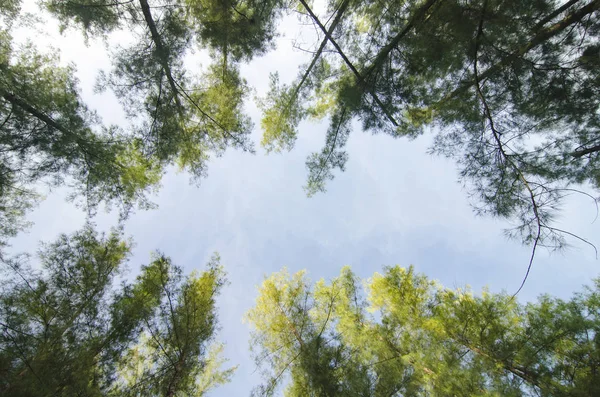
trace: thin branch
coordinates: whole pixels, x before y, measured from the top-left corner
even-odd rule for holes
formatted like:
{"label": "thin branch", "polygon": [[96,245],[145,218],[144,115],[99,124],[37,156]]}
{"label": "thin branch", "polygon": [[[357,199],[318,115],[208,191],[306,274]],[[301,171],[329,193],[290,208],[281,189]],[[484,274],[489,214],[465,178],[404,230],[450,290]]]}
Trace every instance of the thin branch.
{"label": "thin branch", "polygon": [[301,336],[298,332],[295,325],[294,324],[288,317],[284,309],[281,305],[281,303],[278,299],[277,302],[276,302],[281,313],[284,317],[286,321],[289,325],[291,329],[294,336],[299,343],[301,348],[300,350],[302,351],[304,347],[304,342]]}
{"label": "thin branch", "polygon": [[402,30],[385,46],[381,49],[369,67],[366,68],[364,75],[368,76],[381,65],[388,56],[392,50],[396,48],[404,36],[413,28],[414,28],[419,21],[424,18],[427,13],[430,9],[438,0],[429,0],[418,9],[416,11],[412,17],[406,24]]}
{"label": "thin branch", "polygon": [[11,109],[9,113],[5,119],[3,121],[1,125],[0,123],[0,130],[4,127],[9,120],[13,113],[13,109],[11,106]]}
{"label": "thin branch", "polygon": [[11,93],[6,92],[2,94],[2,97],[12,104],[17,106],[24,110],[28,113],[45,123],[47,125],[61,132],[66,135],[71,135],[71,132],[58,123],[49,116],[39,111],[35,108],[26,102]]}
{"label": "thin branch", "polygon": [[[531,38],[528,43],[514,51],[509,55],[494,65],[490,67],[479,75],[479,80],[484,80],[512,62],[561,32],[572,24],[580,22],[583,17],[600,9],[600,0],[594,0],[580,9],[570,14],[562,20],[547,28],[541,30]],[[436,105],[438,105],[446,101],[454,98],[463,93],[473,86],[475,82],[468,80],[459,84],[459,87],[449,94]]]}
{"label": "thin branch", "polygon": [[72,1],[66,1],[65,3],[68,5],[75,6],[81,8],[94,8],[111,7],[115,7],[117,6],[129,4],[133,2],[135,0],[127,0],[129,1],[120,2],[116,2],[100,4],[84,4]]}
{"label": "thin branch", "polygon": [[[328,310],[327,316],[318,335],[317,334],[317,338],[321,337],[326,328],[326,326],[330,319],[331,314],[333,310],[334,304],[338,294],[339,294],[339,290],[335,295],[333,294],[331,295],[331,299]],[[335,285],[335,281],[332,286],[332,290]]]}
{"label": "thin branch", "polygon": [[303,75],[300,81],[296,86],[293,93],[292,98],[296,97],[300,89],[308,77],[311,72],[313,68],[316,64],[328,41],[335,29],[339,23],[343,14],[347,8],[350,0],[344,0],[339,9],[332,23],[329,27],[326,33],[326,37],[322,41],[310,64]]}
{"label": "thin branch", "polygon": [[179,85],[178,85],[181,89],[180,91],[184,96],[202,115],[202,116],[206,118],[218,127],[227,135],[233,140],[237,142],[242,148],[245,151],[249,152],[253,152],[252,148],[247,147],[244,142],[227,130],[226,128],[210,115],[204,111],[194,99]]}
{"label": "thin branch", "polygon": [[358,81],[369,94],[384,113],[388,119],[395,127],[399,125],[392,115],[386,108],[385,106],[377,96],[372,88],[369,87],[359,71],[356,68],[347,57],[341,48],[328,31],[322,24],[318,18],[313,12],[305,0],[300,0],[301,3],[321,30],[336,49],[348,67],[356,77]]}
{"label": "thin branch", "polygon": [[529,183],[518,166],[512,161],[505,151],[498,131],[496,130],[492,114],[481,88],[480,80],[480,76],[478,72],[478,58],[479,40],[483,32],[483,25],[485,10],[487,4],[487,0],[483,4],[477,33],[475,39],[474,62],[474,66],[475,88],[483,106],[485,115],[489,123],[492,134],[496,142],[503,159],[516,171],[523,183],[530,197],[537,226],[536,234],[528,266],[527,271],[520,286],[513,296],[517,295],[523,287],[528,277],[534,260],[537,247],[541,237],[542,224],[537,201],[536,202],[535,194]]}
{"label": "thin branch", "polygon": [[[268,388],[268,391],[272,391],[281,377],[294,361],[299,357],[302,352],[303,351],[300,351],[285,365],[276,377],[269,382],[270,384]],[[268,395],[268,393],[265,394]]]}
{"label": "thin branch", "polygon": [[344,119],[346,111],[346,108],[344,108],[340,117],[340,121],[336,129],[332,145],[330,150],[325,159],[324,163],[324,167],[321,168],[315,179],[317,181],[320,179],[324,168],[328,162],[334,150],[336,145],[339,132],[343,123],[344,123]]}
{"label": "thin branch", "polygon": [[42,386],[46,389],[50,391],[49,387],[35,371],[32,365],[27,358],[27,357],[20,344],[18,344],[14,337],[8,333],[4,334],[12,340],[12,341],[19,352],[21,356],[23,362],[27,368],[21,372],[21,376],[28,370],[30,371]]}
{"label": "thin branch", "polygon": [[175,364],[160,341],[155,335],[152,331],[152,329],[150,323],[149,323],[147,318],[143,318],[146,324],[151,337],[156,342],[159,347],[163,352],[168,361],[170,362],[173,367],[175,367]]}
{"label": "thin branch", "polygon": [[175,316],[175,312],[172,301],[170,292],[167,287],[167,281],[165,280],[164,273],[161,268],[161,286],[167,298],[173,330],[175,334],[175,337],[177,341],[177,347],[181,354],[181,343],[177,328]]}
{"label": "thin branch", "polygon": [[579,240],[585,243],[593,248],[595,252],[595,256],[597,260],[598,258],[598,252],[597,248],[594,244],[587,240],[573,233],[557,228],[548,226],[549,225],[544,225],[544,227],[552,231],[553,231],[566,234]]}
{"label": "thin branch", "polygon": [[[594,219],[591,223],[593,224],[598,218],[600,214],[600,208],[598,204],[598,199],[586,192],[578,189],[570,188],[550,188],[540,183],[534,182],[529,183],[533,184],[549,193],[552,192],[558,192],[563,191],[577,193],[588,197],[593,200],[596,208],[596,214]],[[563,196],[562,197],[566,197],[566,194]]]}

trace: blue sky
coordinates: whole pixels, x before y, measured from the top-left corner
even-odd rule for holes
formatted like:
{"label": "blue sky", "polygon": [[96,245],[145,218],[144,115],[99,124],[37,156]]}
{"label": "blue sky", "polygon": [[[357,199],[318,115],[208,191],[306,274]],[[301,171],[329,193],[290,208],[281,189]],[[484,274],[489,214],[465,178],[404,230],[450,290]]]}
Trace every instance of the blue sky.
{"label": "blue sky", "polygon": [[[254,104],[250,102],[246,108],[256,123],[253,137],[258,149],[256,155],[230,150],[210,163],[208,174],[199,187],[190,184],[188,175],[171,170],[163,180],[162,187],[155,200],[160,209],[135,214],[126,222],[125,234],[135,237],[136,245],[130,265],[132,275],[138,271],[140,264],[147,263],[151,252],[159,249],[188,271],[202,268],[213,252],[218,251],[229,275],[230,285],[224,289],[219,301],[221,329],[219,339],[226,343],[225,356],[240,367],[231,383],[214,391],[213,396],[246,395],[260,381],[248,351],[248,326],[242,323],[243,314],[253,305],[257,287],[265,276],[286,266],[292,272],[306,268],[313,279],[335,277],[343,265],[350,265],[359,276],[368,277],[386,265],[414,265],[417,270],[449,287],[472,286],[476,291],[486,284],[493,291],[516,291],[526,270],[531,249],[504,237],[502,229],[510,226],[506,221],[475,217],[470,208],[466,194],[457,181],[457,173],[453,162],[425,154],[431,137],[425,136],[413,141],[363,133],[357,125],[348,142],[349,161],[346,170],[329,183],[327,192],[308,199],[302,189],[306,178],[305,159],[308,154],[321,148],[324,141],[326,124],[302,123],[296,148],[290,153],[266,156],[260,148],[259,113]],[[531,300],[543,292],[566,298],[599,275],[600,265],[592,249],[573,240],[573,246],[562,253],[539,251],[527,283],[518,297],[523,301]],[[87,48],[74,31],[66,39],[55,32],[39,41],[60,48],[64,62],[76,61],[83,95],[108,123],[122,121],[122,113],[110,94],[93,95],[94,79],[99,69],[110,67],[102,44],[93,42]],[[33,251],[40,240],[50,241],[60,233],[78,230],[84,223],[84,214],[64,200],[65,192],[59,189],[48,194],[48,198],[29,217],[35,224],[30,230],[13,241],[13,250]],[[279,41],[277,50],[242,68],[243,73],[259,95],[265,92],[269,72],[279,70],[283,81],[290,81],[296,76],[298,64],[307,60],[307,54],[292,48],[292,39],[299,36],[290,28]],[[588,198],[574,197],[566,201],[557,225],[599,243],[598,223],[592,224],[596,211]],[[100,229],[107,229],[115,223],[115,214],[101,214],[95,219]],[[291,17],[285,27],[295,27],[295,19]]]}

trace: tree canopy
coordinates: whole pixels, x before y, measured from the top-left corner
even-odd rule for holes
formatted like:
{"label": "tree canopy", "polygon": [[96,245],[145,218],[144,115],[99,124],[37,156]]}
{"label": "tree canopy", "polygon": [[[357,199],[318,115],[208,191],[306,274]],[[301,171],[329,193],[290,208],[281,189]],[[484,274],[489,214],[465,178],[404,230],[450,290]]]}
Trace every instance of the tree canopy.
{"label": "tree canopy", "polygon": [[55,243],[44,245],[39,254],[41,269],[37,271],[27,263],[28,257],[15,257],[2,261],[3,287],[0,296],[0,394],[16,396],[174,396],[178,395],[201,396],[209,389],[227,381],[235,368],[222,370],[221,345],[214,343],[214,335],[217,325],[215,299],[226,279],[218,257],[212,259],[206,271],[193,273],[187,276],[165,256],[157,252],[132,283],[116,283],[130,254],[131,242],[122,240],[119,234],[98,235],[90,226],[69,236],[62,234]]}
{"label": "tree canopy", "polygon": [[247,319],[253,330],[252,347],[257,363],[263,370],[263,384],[254,391],[256,395],[274,395],[280,385],[286,383],[285,396],[590,396],[600,394],[600,337],[598,333],[600,300],[600,279],[567,302],[545,294],[536,303],[519,304],[513,296],[491,293],[486,290],[475,296],[470,289],[447,289],[408,268],[389,267],[362,283],[347,266],[334,280],[311,283],[304,272],[291,275],[284,270],[267,278],[260,288],[255,307],[248,312]]}
{"label": "tree canopy", "polygon": [[[270,48],[274,36],[275,22],[281,7],[280,1],[255,2],[185,1],[42,1],[41,5],[57,17],[64,30],[78,29],[88,38],[105,38],[116,29],[127,29],[137,37],[132,46],[112,48],[113,69],[100,75],[99,89],[111,89],[119,99],[130,121],[127,125],[107,126],[82,101],[73,66],[59,67],[58,56],[40,53],[33,44],[17,47],[10,37],[10,27],[22,23],[19,12],[20,0],[1,3],[2,24],[0,35],[0,220],[7,220],[8,226],[0,225],[0,241],[12,236],[23,226],[23,215],[36,201],[35,184],[42,182],[55,186],[66,183],[74,187],[72,196],[92,212],[101,203],[118,205],[122,216],[126,216],[134,205],[149,208],[148,194],[157,188],[166,165],[176,164],[197,179],[206,174],[206,163],[210,156],[222,154],[228,146],[253,151],[253,144],[247,139],[253,125],[242,109],[250,89],[239,73],[239,64]],[[213,63],[200,73],[193,74],[184,67],[184,58],[194,50],[209,49]]]}
{"label": "tree canopy", "polygon": [[[567,233],[551,223],[565,195],[578,192],[593,198],[600,187],[600,0],[377,0],[328,0],[324,14],[316,14],[314,3],[304,0],[41,0],[37,2],[57,20],[62,31],[110,44],[111,69],[100,72],[96,88],[114,93],[128,119],[121,125],[108,125],[84,102],[73,65],[64,65],[57,54],[37,48],[32,37],[24,44],[12,37],[16,27],[35,22],[21,11],[21,0],[0,0],[0,283],[0,394],[13,396],[199,396],[230,379],[236,367],[223,369],[222,346],[214,341],[218,329],[216,299],[227,279],[217,256],[208,263],[207,270],[187,275],[160,251],[128,282],[123,273],[133,245],[118,231],[100,235],[90,226],[41,247],[38,266],[29,264],[29,255],[8,256],[2,248],[28,224],[25,215],[40,199],[39,186],[69,186],[72,199],[93,215],[100,205],[116,206],[123,221],[133,208],[152,208],[149,194],[156,190],[167,167],[177,166],[197,181],[206,175],[208,160],[231,147],[253,152],[252,121],[243,111],[252,90],[240,72],[242,65],[272,49],[279,17],[293,10],[319,33],[312,58],[291,84],[272,74],[268,94],[261,99],[263,146],[267,152],[293,149],[303,119],[328,119],[324,148],[307,159],[309,196],[324,190],[337,169],[343,170],[349,158],[344,149],[356,120],[369,132],[412,138],[433,132],[432,153],[454,158],[478,212],[519,221],[512,233],[531,245],[561,246]],[[247,319],[253,330],[251,347],[265,378],[254,394],[273,396],[283,384],[286,396],[600,396],[600,280],[567,301],[544,295],[534,303],[522,304],[508,294],[445,288],[410,269],[391,267],[363,282],[347,267],[332,281],[311,283],[303,272],[291,275],[284,271],[266,278]],[[185,64],[198,50],[208,54],[210,63],[194,71]],[[124,29],[134,38],[131,44],[114,44],[109,37]]]}
{"label": "tree canopy", "polygon": [[322,33],[312,59],[292,84],[280,84],[275,76],[269,95],[263,101],[263,145],[269,152],[293,148],[299,122],[308,117],[329,117],[330,123],[323,150],[310,156],[306,162],[309,172],[306,190],[309,195],[323,191],[336,168],[343,170],[348,158],[344,147],[350,133],[352,120],[360,120],[365,130],[397,137],[415,137],[432,130],[436,137],[430,151],[456,159],[461,177],[472,195],[477,212],[517,220],[519,225],[511,232],[529,244],[562,245],[564,233],[551,224],[563,197],[591,185],[596,193],[599,186],[599,100],[600,78],[598,37],[600,33],[599,2],[582,0],[563,1],[551,0],[522,1],[504,0],[446,1],[433,0],[373,1],[331,0],[327,2],[327,15],[315,15],[309,2],[298,0],[306,17]]}
{"label": "tree canopy", "polygon": [[[254,126],[242,109],[251,89],[239,73],[240,64],[272,48],[279,16],[295,9],[321,33],[312,59],[292,84],[283,84],[273,75],[270,93],[262,101],[263,146],[268,152],[292,149],[301,119],[328,117],[330,124],[323,150],[307,158],[309,174],[306,189],[309,195],[324,191],[336,168],[343,170],[348,159],[344,148],[356,119],[362,121],[364,130],[399,137],[415,137],[432,130],[436,136],[431,152],[454,158],[477,212],[518,221],[511,234],[532,245],[562,246],[566,233],[552,222],[564,197],[578,191],[595,200],[586,190],[598,191],[598,152],[599,31],[598,0],[538,0],[524,3],[512,0],[445,1],[433,0],[379,1],[329,0],[324,15],[316,15],[309,1],[203,0],[118,0],[42,1],[38,3],[56,17],[64,31],[80,31],[87,38],[107,38],[118,29],[127,29],[135,38],[134,44],[111,47],[112,69],[102,73],[97,87],[114,91],[131,123],[107,127],[82,101],[72,67],[58,67],[58,58],[41,53],[32,45],[14,47],[10,35],[11,27],[20,23],[19,0],[2,1],[0,108],[1,160],[0,186],[1,216],[15,226],[0,229],[4,238],[14,234],[23,223],[16,220],[37,201],[32,185],[42,180],[53,185],[66,182],[74,187],[73,195],[93,211],[101,202],[119,206],[124,216],[134,206],[150,207],[147,195],[157,187],[166,166],[174,164],[189,172],[195,180],[206,175],[207,160],[231,147],[254,151],[249,135]],[[198,49],[209,52],[212,64],[195,73],[185,66],[185,58]]]}

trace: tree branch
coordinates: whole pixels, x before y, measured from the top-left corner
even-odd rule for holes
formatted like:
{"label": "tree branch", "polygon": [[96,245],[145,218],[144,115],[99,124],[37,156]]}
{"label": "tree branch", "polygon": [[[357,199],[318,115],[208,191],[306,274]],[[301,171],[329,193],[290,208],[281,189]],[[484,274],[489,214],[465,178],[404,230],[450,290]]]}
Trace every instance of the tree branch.
{"label": "tree branch", "polygon": [[399,125],[392,115],[386,108],[385,106],[377,96],[373,90],[368,86],[360,73],[347,57],[341,48],[325,28],[309,6],[305,0],[299,0],[314,21],[319,27],[326,37],[334,46],[348,67],[356,77],[358,81],[369,94],[384,113],[388,119],[395,127]]}
{"label": "tree branch", "polygon": [[512,297],[517,295],[523,287],[529,275],[533,262],[538,244],[541,238],[542,223],[538,205],[534,192],[529,183],[518,166],[512,161],[505,151],[503,144],[500,138],[500,133],[496,130],[492,114],[481,88],[481,77],[478,72],[478,60],[479,40],[483,33],[483,24],[487,0],[485,0],[483,4],[477,33],[475,38],[474,61],[473,70],[474,68],[475,88],[483,106],[485,116],[488,120],[493,137],[496,142],[499,151],[503,159],[515,170],[529,194],[532,205],[537,228],[536,234],[526,274],[519,288]]}
{"label": "tree branch", "polygon": [[597,145],[583,150],[572,152],[571,155],[572,156],[575,158],[580,158],[588,154],[594,153],[600,151],[600,145]]}
{"label": "tree branch", "polygon": [[72,132],[65,128],[50,117],[29,104],[21,99],[10,93],[6,92],[1,96],[6,100],[12,104],[22,109],[43,122],[47,125],[61,132],[66,135],[72,135]]}
{"label": "tree branch", "polygon": [[339,9],[334,19],[331,24],[326,33],[326,37],[322,41],[310,64],[303,75],[300,81],[295,88],[292,98],[295,98],[304,83],[308,77],[313,68],[316,64],[332,34],[335,29],[339,23],[343,14],[347,8],[350,0],[344,0]]}
{"label": "tree branch", "polygon": [[549,14],[540,21],[533,27],[532,31],[536,31],[543,27],[543,25],[544,25],[549,22],[560,14],[565,11],[573,5],[581,1],[582,0],[571,0],[566,3]]}
{"label": "tree branch", "polygon": [[[479,81],[484,80],[515,60],[541,44],[547,40],[555,36],[572,24],[576,23],[586,16],[600,9],[600,0],[594,0],[580,9],[570,14],[560,21],[551,26],[540,31],[532,37],[529,42],[506,57],[499,62],[489,68],[479,75]],[[439,104],[447,100],[452,99],[465,92],[476,83],[473,81],[470,80],[461,82],[457,88],[438,103]]]}
{"label": "tree branch", "polygon": [[375,69],[379,68],[388,56],[390,52],[394,50],[402,39],[426,14],[429,10],[438,0],[429,0],[418,9],[400,32],[385,46],[381,49],[370,66],[366,68],[364,75],[369,76]]}
{"label": "tree branch", "polygon": [[341,127],[345,121],[344,118],[346,113],[346,109],[345,107],[342,111],[340,118],[340,121],[336,129],[331,148],[325,159],[324,164],[319,171],[319,172],[315,178],[316,182],[320,179],[324,169],[329,161],[330,158],[335,149],[339,132],[339,131]]}
{"label": "tree branch", "polygon": [[176,83],[173,77],[171,69],[167,58],[168,53],[164,47],[163,43],[151,13],[150,7],[147,0],[139,0],[142,11],[147,25],[150,31],[152,40],[155,44],[160,64],[164,71],[170,86],[174,94],[174,98],[179,109],[180,117],[183,113],[183,108],[178,95],[179,93]]}

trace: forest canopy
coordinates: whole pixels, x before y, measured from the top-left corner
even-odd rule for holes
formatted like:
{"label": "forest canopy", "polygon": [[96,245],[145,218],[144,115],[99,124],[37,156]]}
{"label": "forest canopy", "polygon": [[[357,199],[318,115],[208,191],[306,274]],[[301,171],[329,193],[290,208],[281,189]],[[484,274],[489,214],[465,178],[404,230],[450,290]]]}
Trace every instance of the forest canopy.
{"label": "forest canopy", "polygon": [[[240,65],[273,49],[277,22],[292,12],[319,32],[310,63],[300,70],[297,81],[282,82],[273,74],[270,93],[261,100],[263,137],[261,144],[267,152],[292,149],[297,136],[299,123],[306,118],[330,120],[324,148],[307,159],[309,196],[324,190],[337,169],[344,170],[348,157],[344,149],[354,120],[359,120],[366,131],[410,138],[426,133],[436,135],[430,152],[454,158],[476,213],[505,218],[517,224],[509,233],[529,245],[563,246],[566,236],[577,237],[553,224],[565,196],[578,192],[594,200],[598,190],[600,55],[598,1],[574,0],[563,2],[553,0],[519,1],[502,0],[452,1],[369,1],[333,0],[326,2],[324,15],[317,15],[307,1],[278,0],[118,1],[114,0],[42,1],[38,3],[56,19],[65,32],[109,40],[111,33],[125,29],[135,37],[133,45],[110,48],[113,68],[100,74],[97,88],[115,93],[131,123],[107,126],[82,100],[72,66],[59,67],[57,54],[47,54],[33,44],[16,45],[10,29],[30,22],[17,0],[0,3],[1,26],[0,65],[2,76],[0,83],[0,202],[1,236],[10,237],[23,227],[22,216],[39,200],[34,186],[42,181],[55,186],[65,182],[73,187],[73,197],[92,213],[100,203],[116,205],[124,218],[134,207],[151,208],[148,195],[157,190],[166,166],[175,164],[196,179],[206,176],[208,160],[230,147],[255,152],[249,136],[254,126],[243,108],[252,89],[240,74]],[[183,59],[199,49],[209,51],[212,64],[200,72],[187,69]]]}
{"label": "forest canopy", "polygon": [[[561,248],[569,237],[589,241],[556,225],[566,195],[581,194],[596,204],[600,183],[600,0],[401,0],[73,0],[0,0],[0,367],[0,396],[201,396],[231,380],[237,367],[227,367],[218,335],[217,300],[228,279],[217,254],[202,271],[183,272],[189,264],[177,264],[158,250],[130,278],[125,272],[134,241],[125,237],[122,227],[133,211],[155,209],[152,199],[172,166],[186,173],[195,184],[207,177],[209,162],[231,148],[255,154],[252,131],[261,129],[260,150],[278,153],[294,149],[304,121],[322,121],[327,124],[323,148],[306,159],[308,197],[323,192],[350,160],[345,146],[355,128],[406,141],[426,134],[433,137],[429,153],[453,159],[475,213],[498,217],[515,225],[507,234],[532,248],[531,264],[537,247]],[[445,288],[412,269],[394,266],[361,281],[348,266],[334,279],[311,282],[304,272],[290,274],[284,270],[266,277],[245,320],[252,330],[250,347],[263,381],[248,394],[296,396],[591,396],[600,395],[600,279],[567,301],[543,294],[536,302],[520,303],[515,295]],[[47,17],[65,35],[76,35],[90,45],[105,44],[111,67],[97,72],[96,90],[111,93],[126,117],[118,124],[106,123],[83,95],[75,64],[62,63],[59,52],[39,46],[35,36],[44,30]],[[71,202],[86,211],[87,223],[82,229],[42,245],[36,255],[10,252],[9,241],[30,225],[28,215],[47,192],[66,187]],[[314,33],[306,51],[311,55],[293,81],[284,81],[278,73],[270,74],[268,93],[257,99],[241,68],[274,49],[280,22],[292,15]],[[120,227],[104,234],[95,230],[92,219],[100,207],[117,209]],[[201,52],[210,60],[201,68],[191,68],[186,61]],[[261,114],[256,127],[246,109],[255,102]],[[113,37],[125,31],[132,40],[120,44]],[[38,16],[25,9],[34,4],[44,12]]]}
{"label": "forest canopy", "polygon": [[[291,275],[285,270],[266,278],[246,319],[252,330],[250,347],[260,371],[263,382],[251,392],[258,396],[271,396],[282,390],[286,396],[437,396],[460,395],[510,396],[596,396],[600,390],[600,279],[565,301],[545,294],[535,302],[523,304],[507,293],[492,293],[485,289],[476,294],[468,288],[448,289],[410,268],[393,266],[362,281],[346,266],[336,278],[311,282],[304,271]],[[156,252],[132,282],[120,282],[132,245],[117,230],[102,236],[89,226],[74,234],[61,236],[53,243],[44,245],[39,253],[40,266],[32,267],[26,255],[3,262],[3,286],[0,297],[0,394],[10,396],[200,396],[231,379],[236,367],[223,368],[222,345],[216,341],[218,296],[227,279],[216,255],[208,264],[206,270],[186,276],[166,255]]]}
{"label": "forest canopy", "polygon": [[448,289],[409,268],[390,267],[366,280],[361,280],[346,266],[339,276],[328,282],[322,279],[312,284],[304,271],[291,275],[285,270],[266,279],[260,288],[256,306],[248,312],[247,319],[253,329],[252,347],[257,363],[263,370],[263,384],[254,390],[256,396],[273,396],[283,382],[286,396],[594,396],[600,392],[600,337],[598,333],[600,301],[600,279],[567,302],[545,294],[537,302],[523,305],[506,293],[495,294],[485,290],[476,295],[469,289]]}

